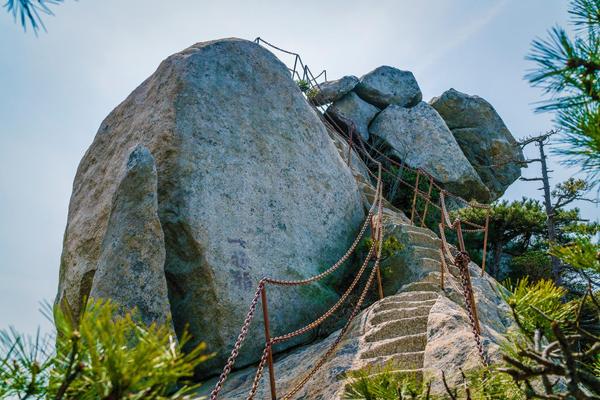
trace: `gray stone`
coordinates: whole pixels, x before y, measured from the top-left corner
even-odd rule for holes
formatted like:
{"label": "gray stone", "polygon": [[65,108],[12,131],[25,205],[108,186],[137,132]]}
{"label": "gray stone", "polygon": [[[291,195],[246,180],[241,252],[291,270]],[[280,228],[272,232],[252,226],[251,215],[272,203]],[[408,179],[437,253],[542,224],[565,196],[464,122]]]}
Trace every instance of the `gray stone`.
{"label": "gray stone", "polygon": [[154,159],[146,147],[138,146],[131,153],[125,167],[125,173],[116,190],[108,223],[102,244],[90,294],[91,298],[108,298],[119,304],[124,312],[137,307],[140,317],[147,325],[156,322],[161,324],[170,323],[171,317],[166,278],[164,273],[165,255],[164,237],[158,215],[157,188],[157,174]]}
{"label": "gray stone", "polygon": [[[205,363],[199,373],[205,375],[220,371],[238,335],[259,280],[265,276],[283,279],[300,279],[316,274],[341,256],[353,240],[364,217],[361,198],[351,172],[337,152],[322,123],[291,78],[285,65],[259,45],[241,39],[227,39],[197,44],[164,60],[156,72],[143,83],[103,121],[93,143],[80,163],[74,183],[65,235],[57,300],[66,299],[78,313],[82,298],[88,295],[102,249],[101,244],[106,232],[113,197],[123,172],[122,161],[135,144],[145,145],[155,157],[158,174],[158,199],[159,217],[165,236],[166,256],[165,269],[174,324],[178,336],[188,325],[194,342],[205,341],[216,357]],[[338,294],[328,286],[319,283],[297,290],[269,286],[268,293],[272,332],[280,335],[308,322],[335,302]],[[254,362],[260,357],[264,343],[262,324],[257,316],[238,360],[238,367]],[[286,343],[277,350],[311,339],[310,334]]]}
{"label": "gray stone", "polygon": [[405,107],[411,107],[422,101],[422,94],[417,82],[412,72],[404,71],[388,66],[380,66],[362,77],[355,89],[356,93],[363,99],[368,102],[381,108],[394,104]]}
{"label": "gray stone", "polygon": [[330,105],[326,112],[326,116],[330,118],[335,122],[348,129],[348,124],[353,123],[356,130],[364,140],[368,140],[369,136],[369,125],[373,118],[379,113],[380,109],[364,101],[355,92],[350,92]]}
{"label": "gray stone", "polygon": [[314,105],[319,106],[327,104],[339,99],[352,90],[359,82],[358,78],[354,76],[345,76],[337,80],[322,82],[315,93],[310,96],[310,100]]}
{"label": "gray stone", "polygon": [[436,111],[424,101],[412,108],[406,108],[395,105],[389,106],[376,117],[370,127],[370,133],[383,139],[391,146],[398,157],[414,168],[420,168],[432,175],[434,179],[440,183],[448,190],[463,197],[468,200],[474,199],[485,202],[489,201],[490,197],[489,191],[463,153],[444,121]]}
{"label": "gray stone", "polygon": [[462,150],[492,194],[492,200],[499,198],[510,185],[521,176],[519,161],[524,161],[523,153],[512,135],[492,105],[481,97],[468,95],[455,90],[451,89],[431,100],[431,104],[443,118],[453,134]]}

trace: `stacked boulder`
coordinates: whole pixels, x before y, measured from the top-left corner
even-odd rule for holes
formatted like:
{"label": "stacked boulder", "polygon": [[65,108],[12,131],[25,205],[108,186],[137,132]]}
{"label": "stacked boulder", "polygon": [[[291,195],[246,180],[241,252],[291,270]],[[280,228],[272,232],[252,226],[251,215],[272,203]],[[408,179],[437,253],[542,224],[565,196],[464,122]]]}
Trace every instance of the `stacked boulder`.
{"label": "stacked boulder", "polygon": [[422,94],[414,75],[410,72],[387,66],[380,66],[359,79],[353,76],[346,76],[338,80],[323,83],[311,98],[313,104],[321,106],[330,103],[325,113],[328,119],[347,129],[352,125],[363,140],[374,142],[382,139],[392,150],[393,154],[412,167],[424,170],[448,190],[468,199],[475,199],[482,202],[490,202],[500,197],[511,183],[520,177],[520,163],[524,158],[515,140],[493,107],[482,98],[465,94],[452,89],[428,103],[422,101]]}

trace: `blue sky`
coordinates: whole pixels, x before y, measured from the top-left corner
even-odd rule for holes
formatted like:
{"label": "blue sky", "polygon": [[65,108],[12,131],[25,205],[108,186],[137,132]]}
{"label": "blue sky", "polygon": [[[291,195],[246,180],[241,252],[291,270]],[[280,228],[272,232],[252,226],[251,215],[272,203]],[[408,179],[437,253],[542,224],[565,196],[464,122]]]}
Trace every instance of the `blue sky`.
{"label": "blue sky", "polygon": [[[57,286],[59,260],[72,183],[78,163],[91,141],[102,119],[156,68],[163,58],[196,42],[232,36],[250,39],[260,36],[285,48],[299,52],[314,71],[325,67],[331,79],[347,74],[361,75],[383,63],[413,71],[427,100],[451,87],[467,93],[480,95],[492,103],[516,138],[543,132],[552,126],[550,115],[533,114],[533,103],[540,100],[540,91],[529,87],[522,77],[531,65],[524,60],[532,39],[543,34],[554,24],[567,24],[566,0],[522,0],[330,1],[236,1],[80,0],[67,2],[54,8],[56,16],[45,19],[48,32],[35,35],[23,32],[6,13],[0,14],[0,328],[10,325],[31,333],[39,325],[48,326],[38,311],[40,300],[53,300]],[[520,182],[513,185],[504,196],[510,199],[539,196],[536,184]],[[554,164],[554,182],[570,177],[576,172]],[[598,220],[600,212],[594,205],[582,204],[585,217]],[[526,177],[535,174],[534,170],[525,172]]]}

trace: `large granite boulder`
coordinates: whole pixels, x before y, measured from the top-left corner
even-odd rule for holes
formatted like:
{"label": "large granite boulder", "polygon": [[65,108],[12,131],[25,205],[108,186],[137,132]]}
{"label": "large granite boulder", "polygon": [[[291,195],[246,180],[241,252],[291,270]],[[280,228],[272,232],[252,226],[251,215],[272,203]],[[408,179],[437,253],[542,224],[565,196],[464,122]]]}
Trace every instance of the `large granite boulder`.
{"label": "large granite boulder", "polygon": [[364,101],[354,92],[350,92],[330,105],[326,112],[326,116],[342,127],[348,129],[348,125],[352,123],[357,132],[364,140],[368,140],[369,136],[369,125],[372,120],[380,111],[380,109]]}
{"label": "large granite boulder", "polygon": [[492,199],[498,199],[510,185],[520,177],[521,173],[519,161],[524,161],[522,152],[516,141],[492,105],[481,97],[468,95],[451,88],[438,97],[432,99],[430,103],[442,117],[452,132],[462,150],[492,194]]}
{"label": "large granite boulder", "polygon": [[142,320],[148,324],[155,322],[163,324],[170,323],[171,316],[165,272],[165,252],[164,237],[158,214],[157,187],[157,173],[154,159],[146,147],[137,146],[128,157],[124,175],[117,188],[112,203],[112,208],[100,250],[100,254],[90,293],[91,298],[109,298],[119,304],[124,310],[137,309]]}
{"label": "large granite boulder", "polygon": [[[201,375],[216,373],[222,368],[236,338],[259,280],[265,276],[284,279],[301,279],[315,274],[341,256],[352,241],[364,217],[361,198],[351,172],[338,154],[321,121],[291,78],[285,65],[259,45],[241,39],[226,39],[197,44],[171,56],[103,121],[95,138],[80,164],[75,178],[64,241],[57,301],[66,300],[76,312],[80,312],[82,299],[89,295],[102,253],[114,196],[125,170],[123,163],[134,146],[140,144],[148,148],[155,159],[158,178],[158,213],[163,230],[166,253],[165,270],[174,325],[178,335],[188,326],[194,342],[205,341],[216,356],[202,366]],[[301,326],[332,305],[338,294],[323,284],[314,284],[308,290],[270,287],[268,291],[272,333],[280,334]],[[261,323],[255,321],[238,360],[238,367],[254,362],[260,357],[264,342]],[[286,343],[277,350],[311,338],[306,336]]]}
{"label": "large granite boulder", "polygon": [[491,200],[489,191],[467,159],[440,115],[429,105],[422,101],[414,107],[408,108],[395,105],[389,106],[376,117],[370,126],[370,133],[384,139],[391,147],[397,156],[413,168],[420,168],[432,175],[434,179],[443,185],[446,189],[467,199],[474,199],[484,202]]}
{"label": "large granite boulder", "polygon": [[362,77],[355,89],[356,93],[363,99],[368,102],[381,108],[394,104],[405,107],[411,107],[422,101],[422,94],[417,82],[412,72],[404,71],[388,66],[380,66]]}
{"label": "large granite boulder", "polygon": [[359,82],[358,78],[350,75],[351,76],[345,76],[337,80],[323,82],[309,98],[309,99],[314,105],[319,106],[331,103],[339,99],[352,90]]}

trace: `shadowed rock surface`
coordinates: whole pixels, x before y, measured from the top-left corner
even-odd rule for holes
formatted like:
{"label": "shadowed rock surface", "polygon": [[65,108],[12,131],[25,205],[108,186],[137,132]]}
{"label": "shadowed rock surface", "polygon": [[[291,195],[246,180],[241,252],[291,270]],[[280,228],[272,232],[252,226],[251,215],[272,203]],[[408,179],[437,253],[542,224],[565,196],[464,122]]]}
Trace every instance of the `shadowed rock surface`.
{"label": "shadowed rock surface", "polygon": [[154,159],[146,147],[138,146],[133,150],[128,158],[125,173],[115,193],[112,208],[105,235],[101,246],[97,269],[93,281],[90,297],[112,299],[126,310],[137,308],[143,321],[148,324],[155,322],[163,324],[169,322],[171,315],[166,280],[164,271],[165,255],[164,237],[158,215],[157,188],[157,174]]}
{"label": "shadowed rock surface", "polygon": [[353,122],[358,134],[365,140],[369,140],[369,125],[372,120],[380,110],[376,107],[364,101],[355,92],[351,92],[330,105],[326,111],[326,115],[341,126],[345,128],[347,119],[348,120]]}
{"label": "shadowed rock surface", "polygon": [[[158,212],[164,233],[166,251],[165,270],[175,330],[179,335],[187,324],[196,342],[204,340],[217,356],[204,364],[200,374],[216,373],[221,369],[236,338],[259,280],[265,276],[283,279],[299,279],[316,274],[343,254],[353,239],[364,215],[361,198],[351,172],[341,159],[318,116],[303,97],[284,64],[264,48],[246,40],[226,39],[197,44],[164,60],[155,73],[143,83],[103,121],[93,143],[80,163],[74,183],[65,235],[57,302],[66,299],[76,312],[80,311],[82,299],[89,294],[101,254],[114,196],[130,149],[139,144],[148,148],[155,158],[158,177]],[[285,332],[304,324],[335,302],[336,293],[323,283],[290,293],[289,289],[269,289],[271,328],[276,332]],[[242,366],[258,359],[264,343],[260,325],[256,323],[252,327],[237,365]]]}
{"label": "shadowed rock surface", "polygon": [[371,124],[370,133],[384,139],[393,149],[396,154],[411,167],[423,169],[430,174],[448,190],[464,197],[469,200],[473,198],[485,202],[490,199],[489,191],[467,159],[440,115],[429,105],[423,101],[414,107],[406,108],[395,105],[389,106],[377,116]]}
{"label": "shadowed rock surface", "polygon": [[327,104],[339,99],[352,90],[359,82],[358,78],[350,75],[351,76],[345,76],[337,80],[323,82],[319,84],[316,94],[310,98],[311,101],[314,105],[319,106]]}
{"label": "shadowed rock surface", "polygon": [[481,97],[468,95],[451,88],[438,97],[431,100],[431,104],[443,118],[453,134],[462,150],[492,194],[492,200],[499,198],[510,185],[521,176],[521,170],[518,162],[524,160],[522,152],[516,141],[492,105]]}
{"label": "shadowed rock surface", "polygon": [[422,99],[422,94],[415,78],[412,72],[399,70],[399,69],[387,66],[380,66],[362,77],[355,89],[356,93],[364,100],[380,108],[384,108],[392,103],[403,107],[411,107],[419,103]]}

